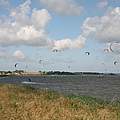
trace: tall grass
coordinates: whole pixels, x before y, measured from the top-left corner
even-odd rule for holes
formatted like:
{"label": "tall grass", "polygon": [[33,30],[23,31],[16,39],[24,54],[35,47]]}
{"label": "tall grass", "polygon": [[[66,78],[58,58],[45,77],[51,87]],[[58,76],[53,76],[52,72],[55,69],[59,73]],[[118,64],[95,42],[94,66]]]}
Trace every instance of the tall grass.
{"label": "tall grass", "polygon": [[5,85],[0,85],[0,120],[120,120],[120,104],[119,102],[115,103],[104,102],[104,101],[89,97],[81,96],[64,96],[55,92],[53,92],[46,90],[37,90],[30,87],[12,85],[8,85],[4,84]]}

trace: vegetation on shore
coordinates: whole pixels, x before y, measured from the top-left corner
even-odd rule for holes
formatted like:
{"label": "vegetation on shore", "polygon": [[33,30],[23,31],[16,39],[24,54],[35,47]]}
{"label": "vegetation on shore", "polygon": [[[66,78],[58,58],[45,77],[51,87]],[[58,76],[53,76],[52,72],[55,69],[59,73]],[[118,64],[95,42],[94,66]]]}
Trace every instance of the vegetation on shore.
{"label": "vegetation on shore", "polygon": [[4,76],[2,77],[6,76],[15,75],[118,75],[114,73],[106,73],[92,72],[72,72],[58,71],[43,71],[33,72],[29,72],[22,70],[17,70],[13,71],[0,71],[0,77]]}
{"label": "vegetation on shore", "polygon": [[52,91],[44,90],[37,90],[27,86],[19,86],[7,84],[1,84],[0,87],[0,119],[3,120],[120,120],[120,104],[119,102],[115,102],[111,103],[110,102],[106,102],[89,97],[81,96],[64,96],[58,93]]}

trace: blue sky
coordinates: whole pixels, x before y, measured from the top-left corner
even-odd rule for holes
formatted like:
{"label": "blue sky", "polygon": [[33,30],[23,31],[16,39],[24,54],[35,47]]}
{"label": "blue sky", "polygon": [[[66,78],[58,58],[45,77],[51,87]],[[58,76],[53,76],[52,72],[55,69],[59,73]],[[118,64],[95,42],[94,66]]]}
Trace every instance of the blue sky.
{"label": "blue sky", "polygon": [[[70,71],[83,71],[106,72],[119,72],[120,62],[119,56],[120,44],[120,10],[120,0],[65,0],[17,0],[0,0],[0,66],[0,70],[15,70],[14,64],[17,62],[18,63],[17,69],[22,69],[30,71],[40,71],[38,70],[47,71],[51,70]],[[111,51],[109,48],[111,44],[115,46],[111,47],[115,50]],[[58,50],[58,52],[53,52],[54,48]],[[90,52],[90,55],[85,54],[85,52]],[[111,43],[116,43],[119,45],[117,46]],[[117,61],[117,64],[114,64],[114,61]],[[38,60],[42,60],[41,64]]]}

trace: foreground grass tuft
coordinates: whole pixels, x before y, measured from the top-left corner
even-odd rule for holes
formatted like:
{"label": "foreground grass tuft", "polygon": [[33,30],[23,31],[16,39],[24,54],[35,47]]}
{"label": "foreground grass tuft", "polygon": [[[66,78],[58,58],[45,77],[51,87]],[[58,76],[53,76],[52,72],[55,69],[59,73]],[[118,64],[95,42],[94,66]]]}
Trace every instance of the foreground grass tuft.
{"label": "foreground grass tuft", "polygon": [[112,104],[108,102],[105,102],[101,100],[98,100],[94,98],[82,96],[70,96],[66,97],[60,94],[46,90],[37,90],[30,87],[26,86],[6,85],[0,85],[0,120],[120,120],[120,104],[119,102]]}

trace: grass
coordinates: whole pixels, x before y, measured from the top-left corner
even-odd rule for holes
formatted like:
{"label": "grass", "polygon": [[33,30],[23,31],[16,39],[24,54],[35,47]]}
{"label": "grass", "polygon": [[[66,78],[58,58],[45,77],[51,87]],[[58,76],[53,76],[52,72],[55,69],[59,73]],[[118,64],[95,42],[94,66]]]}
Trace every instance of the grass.
{"label": "grass", "polygon": [[27,86],[19,86],[7,84],[3,84],[1,85],[0,86],[0,120],[120,120],[120,105],[119,101],[114,103],[111,103],[96,99],[91,97],[81,96],[73,96],[75,95],[68,96],[64,96],[55,92],[46,90],[37,90]]}

